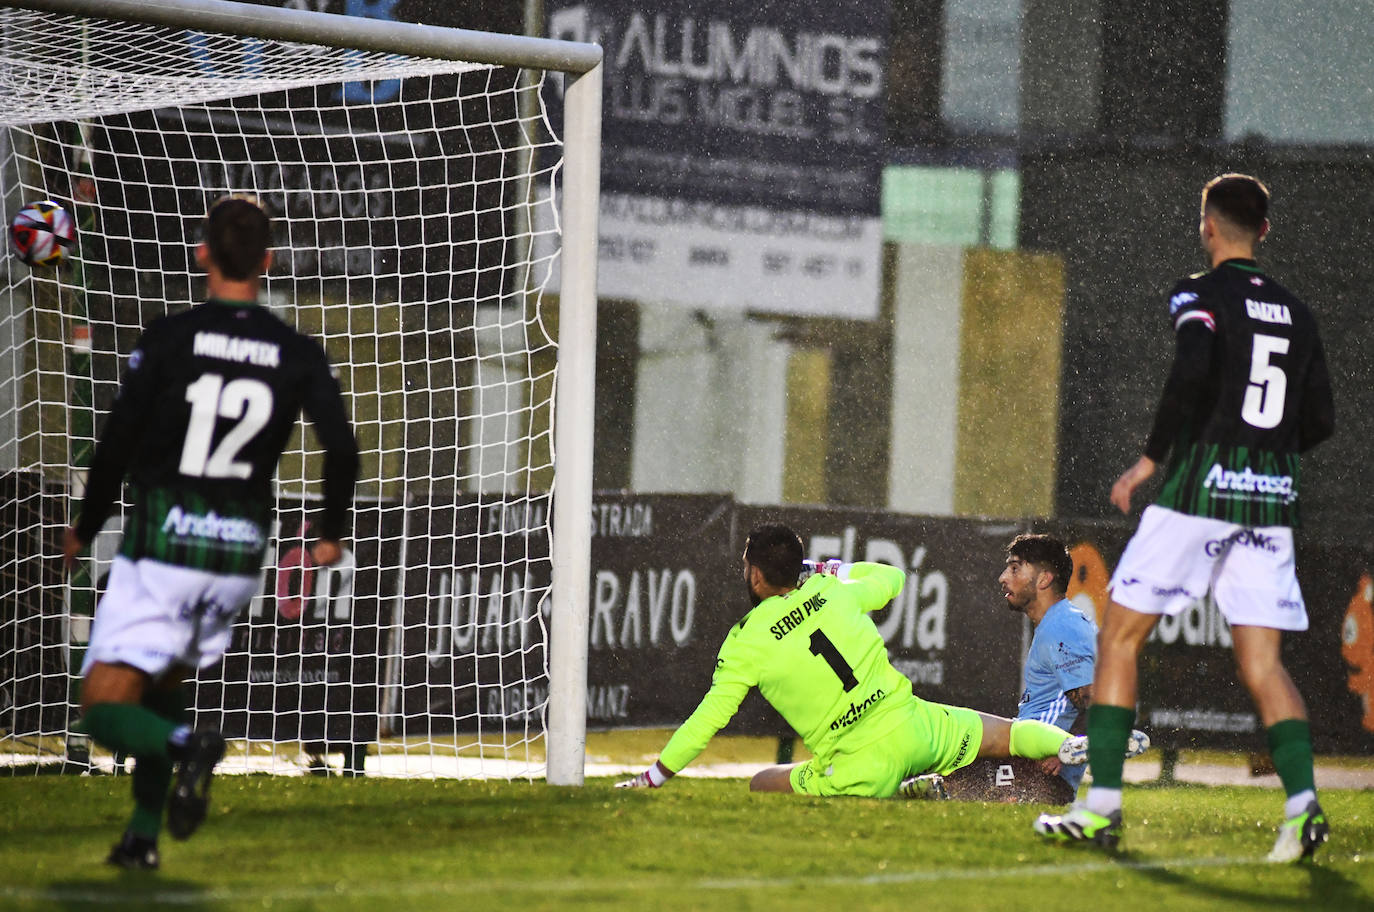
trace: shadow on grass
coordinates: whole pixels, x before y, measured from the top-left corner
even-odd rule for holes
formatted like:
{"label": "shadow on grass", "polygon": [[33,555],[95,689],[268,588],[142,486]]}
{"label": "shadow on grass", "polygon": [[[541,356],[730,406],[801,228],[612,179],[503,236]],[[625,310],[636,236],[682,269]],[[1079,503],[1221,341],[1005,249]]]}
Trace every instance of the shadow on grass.
{"label": "shadow on grass", "polygon": [[[1117,860],[1131,867],[1145,877],[1160,884],[1183,888],[1189,893],[1205,895],[1249,908],[1293,909],[1295,897],[1285,894],[1276,894],[1272,888],[1258,887],[1252,891],[1223,885],[1174,869],[1149,866],[1145,860],[1137,859],[1130,852],[1122,852],[1115,856]],[[1308,908],[1333,909],[1374,908],[1374,898],[1341,873],[1317,863],[1303,862],[1297,868],[1308,872]]]}
{"label": "shadow on grass", "polygon": [[88,910],[97,908],[104,912],[112,910],[140,910],[168,907],[195,912],[211,912],[223,908],[218,900],[207,896],[205,885],[196,882],[164,877],[156,872],[119,871],[113,877],[73,879],[54,881],[41,890],[41,900],[63,910]]}

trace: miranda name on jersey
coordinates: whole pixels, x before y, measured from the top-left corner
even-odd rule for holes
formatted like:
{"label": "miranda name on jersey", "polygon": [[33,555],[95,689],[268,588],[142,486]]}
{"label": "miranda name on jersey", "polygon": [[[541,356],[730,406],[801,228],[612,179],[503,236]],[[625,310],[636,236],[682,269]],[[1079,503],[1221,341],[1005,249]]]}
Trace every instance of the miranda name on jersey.
{"label": "miranda name on jersey", "polygon": [[249,362],[257,366],[274,368],[280,366],[280,349],[277,344],[253,339],[246,339],[213,332],[196,332],[194,339],[193,355],[240,363]]}

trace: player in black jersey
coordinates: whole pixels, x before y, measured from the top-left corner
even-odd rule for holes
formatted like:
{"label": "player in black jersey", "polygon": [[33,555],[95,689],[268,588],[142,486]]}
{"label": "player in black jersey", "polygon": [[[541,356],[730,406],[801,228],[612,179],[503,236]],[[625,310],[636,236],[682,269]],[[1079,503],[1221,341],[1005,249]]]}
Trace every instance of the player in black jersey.
{"label": "player in black jersey", "polygon": [[1210,592],[1230,626],[1238,670],[1266,728],[1272,757],[1288,798],[1271,861],[1291,861],[1310,856],[1327,837],[1328,827],[1315,793],[1311,740],[1304,702],[1280,658],[1281,631],[1307,629],[1307,615],[1294,568],[1292,527],[1297,524],[1300,501],[1299,453],[1325,440],[1334,431],[1334,410],[1327,368],[1314,317],[1303,302],[1260,269],[1252,257],[1268,230],[1268,189],[1252,176],[1230,173],[1211,180],[1203,190],[1199,231],[1213,269],[1180,281],[1170,294],[1169,311],[1176,338],[1175,358],[1142,457],[1115,482],[1110,500],[1127,513],[1133,493],[1168,455],[1163,485],[1156,503],[1148,507],[1111,580],[1112,600],[1103,619],[1087,729],[1093,784],[1083,802],[1060,816],[1041,815],[1034,828],[1049,837],[1114,845],[1120,835],[1122,764],[1119,748],[1134,721],[1139,652],[1161,615],[1179,613]]}
{"label": "player in black jersey", "polygon": [[130,503],[120,547],[97,610],[82,672],[82,727],[99,745],[134,758],[135,810],[123,838],[107,860],[128,868],[156,868],[164,805],[173,837],[186,839],[205,818],[210,777],[226,746],[219,732],[189,729],[183,677],[219,660],[228,646],[232,621],[256,592],[271,525],[274,471],[299,413],[306,412],[325,451],[323,516],[311,557],[322,566],[339,561],[358,468],[358,451],[338,386],[321,346],[284,323],[256,302],[262,275],[271,263],[271,222],[253,200],[229,196],[209,208],[196,260],[207,272],[207,301],[195,308],[151,322],[130,356],[117,399],[106,418],[93,460],[79,519],[65,534],[64,555],[69,567],[108,519],[127,477]]}

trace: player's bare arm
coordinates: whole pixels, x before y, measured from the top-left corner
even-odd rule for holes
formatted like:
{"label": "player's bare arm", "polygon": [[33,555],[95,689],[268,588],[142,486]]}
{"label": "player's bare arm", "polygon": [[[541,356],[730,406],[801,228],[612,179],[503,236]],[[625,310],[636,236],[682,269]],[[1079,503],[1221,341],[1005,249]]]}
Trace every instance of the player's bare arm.
{"label": "player's bare arm", "polygon": [[1074,707],[1078,710],[1080,714],[1085,713],[1092,701],[1092,692],[1093,688],[1091,683],[1089,683],[1065,692],[1066,697]]}
{"label": "player's bare arm", "polygon": [[73,527],[69,527],[64,530],[63,541],[63,563],[65,572],[71,572],[75,567],[77,558],[82,550],[86,547],[86,543],[82,541]]}
{"label": "player's bare arm", "polygon": [[[1092,683],[1065,691],[1065,696],[1078,712],[1078,718],[1070,730],[1072,734],[1083,734],[1087,710],[1092,702]],[[1062,765],[1056,756],[1041,760],[1040,765],[1043,770],[1050,774],[1057,774],[1062,770]]]}
{"label": "player's bare arm", "polygon": [[1157,463],[1149,457],[1143,455],[1120,476],[1113,486],[1109,501],[1124,514],[1130,511],[1132,497],[1137,488],[1151,477],[1155,472]]}

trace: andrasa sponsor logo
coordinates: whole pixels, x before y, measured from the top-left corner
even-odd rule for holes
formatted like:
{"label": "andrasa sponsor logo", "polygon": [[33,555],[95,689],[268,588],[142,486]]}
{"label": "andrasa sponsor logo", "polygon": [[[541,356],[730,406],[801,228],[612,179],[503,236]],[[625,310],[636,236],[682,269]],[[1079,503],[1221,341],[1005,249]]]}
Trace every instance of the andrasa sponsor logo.
{"label": "andrasa sponsor logo", "polygon": [[162,526],[162,532],[182,538],[214,539],[218,541],[259,546],[263,541],[262,531],[258,524],[250,520],[232,517],[222,517],[212,511],[203,515],[186,512],[177,504],[170,509]]}
{"label": "andrasa sponsor logo", "polygon": [[861,703],[856,704],[852,702],[847,710],[832,722],[830,726],[831,731],[847,727],[857,722],[865,711],[882,699],[885,693],[880,687],[874,691],[868,698]]}
{"label": "andrasa sponsor logo", "polygon": [[1248,466],[1239,471],[1225,469],[1219,464],[1213,464],[1204,481],[1204,487],[1210,489],[1214,488],[1220,491],[1228,491],[1277,495],[1289,501],[1295,499],[1296,493],[1293,489],[1293,477],[1288,475],[1270,475],[1253,472]]}

